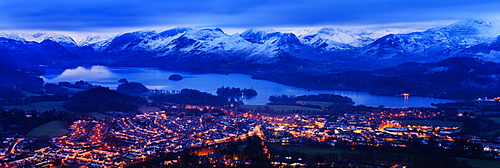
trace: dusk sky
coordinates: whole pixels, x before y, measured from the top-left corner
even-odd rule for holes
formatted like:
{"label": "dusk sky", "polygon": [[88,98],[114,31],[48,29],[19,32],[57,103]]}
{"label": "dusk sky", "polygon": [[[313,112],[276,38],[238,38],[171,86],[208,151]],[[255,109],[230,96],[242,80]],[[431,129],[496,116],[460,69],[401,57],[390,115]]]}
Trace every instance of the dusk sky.
{"label": "dusk sky", "polygon": [[390,28],[412,28],[421,29],[448,24],[461,19],[472,18],[500,18],[500,0],[419,0],[357,0],[353,1],[339,0],[249,0],[242,1],[234,0],[93,0],[2,0],[0,4],[0,30],[31,30],[54,31],[97,32],[118,32],[148,28],[191,27],[214,27],[239,29],[252,28],[324,27]]}

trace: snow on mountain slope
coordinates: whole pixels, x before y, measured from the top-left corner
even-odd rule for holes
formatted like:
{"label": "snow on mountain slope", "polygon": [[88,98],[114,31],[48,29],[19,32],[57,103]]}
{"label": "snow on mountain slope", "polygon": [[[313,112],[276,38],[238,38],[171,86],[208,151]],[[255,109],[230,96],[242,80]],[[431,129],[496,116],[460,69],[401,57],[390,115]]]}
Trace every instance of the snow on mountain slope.
{"label": "snow on mountain slope", "polygon": [[3,37],[19,41],[31,41],[40,43],[45,40],[49,40],[63,44],[76,44],[74,40],[69,36],[64,35],[56,33],[17,33],[19,32],[6,33],[2,32],[1,34],[0,32],[0,37]]}
{"label": "snow on mountain slope", "polygon": [[500,36],[498,36],[496,40],[497,41],[495,41],[491,43],[483,43],[464,49],[457,53],[457,55],[464,56],[468,56],[481,58],[482,60],[496,62],[500,62]]}
{"label": "snow on mountain slope", "polygon": [[328,50],[342,50],[351,49],[355,47],[361,47],[366,45],[383,36],[390,34],[397,34],[408,33],[418,31],[413,29],[388,29],[373,31],[375,30],[345,30],[338,28],[323,28],[319,29],[306,29],[297,32],[298,37],[303,44],[310,45],[316,48]]}
{"label": "snow on mountain slope", "polygon": [[495,38],[500,35],[500,20],[474,19],[467,19],[465,20],[461,20],[457,22],[447,26],[429,29],[425,33],[432,35],[433,39],[444,43],[448,45],[460,45],[466,47],[468,47],[482,43],[490,43],[497,39]]}
{"label": "snow on mountain slope", "polygon": [[[48,58],[56,53],[70,53],[94,60],[105,59],[109,61],[125,61],[135,60],[142,61],[163,58],[170,60],[200,60],[204,61],[217,60],[236,63],[241,62],[266,64],[289,58],[299,61],[304,60],[333,62],[351,61],[355,64],[360,61],[365,61],[376,64],[378,60],[380,65],[388,66],[410,61],[427,62],[432,62],[455,56],[471,56],[500,62],[497,36],[500,37],[500,20],[468,19],[446,26],[429,29],[425,31],[417,31],[413,29],[356,30],[345,30],[337,28],[329,28],[307,29],[289,32],[282,32],[271,29],[249,29],[243,32],[230,35],[218,28],[176,28],[164,30],[144,30],[126,33],[119,35],[83,35],[71,37],[55,33],[0,33],[0,37],[18,41],[15,46],[32,50]],[[63,55],[59,54],[57,58],[64,61]],[[51,52],[52,49],[57,49],[57,52]]]}
{"label": "snow on mountain slope", "polygon": [[217,56],[217,59],[248,61],[252,60],[257,63],[264,63],[270,60],[273,57],[277,54],[269,50],[266,44],[262,43],[253,43],[245,39],[239,34],[227,35],[220,29],[192,29],[179,36],[169,44],[169,45],[166,51],[160,55],[165,56],[174,53],[185,53],[185,56],[194,55],[204,55],[207,57]]}
{"label": "snow on mountain slope", "polygon": [[157,33],[144,39],[144,42],[138,45],[138,47],[141,47],[151,51],[160,50],[163,48],[168,48],[169,43],[173,42],[171,41],[177,38],[187,31],[192,30],[191,28],[173,28],[175,29],[164,30],[166,31],[156,32]]}
{"label": "snow on mountain slope", "polygon": [[350,49],[354,47],[359,47],[374,40],[373,39],[354,34],[348,31],[337,28],[324,28],[317,30],[304,30],[304,33],[298,36],[302,43],[310,45],[316,48],[329,50],[342,49],[340,50]]}
{"label": "snow on mountain slope", "polygon": [[264,55],[268,55],[267,61],[277,60],[281,58],[284,53],[290,54],[298,58],[304,58],[312,55],[305,54],[310,53],[312,48],[303,44],[294,33],[288,33],[278,32],[272,29],[250,29],[242,32],[241,37],[255,45],[256,47],[251,55],[251,56]]}
{"label": "snow on mountain slope", "polygon": [[493,42],[500,33],[500,25],[498,21],[490,20],[466,19],[447,26],[429,29],[422,32],[416,32],[405,34],[391,34],[383,37],[376,40],[359,51],[357,55],[364,55],[364,58],[378,59],[383,60],[399,60],[394,63],[399,63],[402,61],[416,61],[431,62],[440,60],[454,56],[462,50],[480,44]]}
{"label": "snow on mountain slope", "polygon": [[289,51],[293,52],[297,47],[302,45],[296,36],[290,33],[282,33],[274,31],[249,30],[239,34],[228,35],[218,28],[174,28],[163,32],[149,31],[141,31],[123,34],[114,38],[102,46],[103,51],[111,53],[129,52],[144,52],[151,53],[156,57],[167,57],[179,60],[195,57],[201,59],[205,59],[243,61],[251,61],[257,63],[267,63],[275,61],[281,51]]}
{"label": "snow on mountain slope", "polygon": [[118,35],[110,34],[84,34],[80,35],[76,35],[72,37],[75,41],[76,45],[81,46],[99,46],[95,44],[103,43],[113,38]]}

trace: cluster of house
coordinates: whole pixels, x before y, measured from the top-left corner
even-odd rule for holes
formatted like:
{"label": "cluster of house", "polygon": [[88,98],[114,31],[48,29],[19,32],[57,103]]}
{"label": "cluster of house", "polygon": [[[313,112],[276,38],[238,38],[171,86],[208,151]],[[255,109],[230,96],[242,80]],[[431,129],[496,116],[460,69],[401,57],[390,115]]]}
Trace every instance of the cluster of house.
{"label": "cluster of house", "polygon": [[[209,113],[200,116],[178,115],[172,115],[164,111],[153,111],[130,117],[118,118],[79,120],[74,122],[70,127],[71,132],[64,136],[53,138],[51,146],[33,151],[22,148],[26,140],[22,138],[10,138],[5,141],[0,149],[0,166],[12,166],[27,165],[36,166],[51,165],[56,159],[62,162],[91,167],[119,167],[145,161],[152,158],[161,153],[177,152],[187,148],[207,146],[246,138],[247,136],[256,135],[262,138],[267,142],[278,143],[318,143],[333,146],[354,146],[359,145],[404,147],[416,139],[420,140],[424,144],[428,142],[430,137],[439,142],[441,147],[446,148],[454,141],[453,135],[461,130],[460,126],[406,125],[392,118],[396,116],[414,115],[419,116],[428,114],[416,111],[406,111],[395,114],[387,113],[381,113],[377,115],[365,114],[345,114],[341,116],[327,115],[287,115],[280,117],[245,113],[236,115],[232,112],[222,115],[213,115]],[[292,164],[303,165],[305,161],[282,158],[271,158],[274,163]],[[207,155],[200,159],[204,162],[217,162],[221,156],[215,155]],[[496,151],[500,150],[499,144],[483,144],[485,151]],[[228,164],[244,164],[242,160],[232,159]],[[28,157],[16,157],[21,153],[29,154]]]}
{"label": "cluster of house", "polygon": [[429,140],[429,137],[434,137],[444,144],[454,141],[453,133],[458,133],[462,128],[458,126],[451,127],[447,126],[417,125],[408,125],[404,126],[398,121],[381,119],[377,116],[353,114],[346,114],[343,116],[322,115],[318,116],[299,115],[280,117],[264,117],[263,123],[261,122],[267,141],[277,143],[291,143],[295,142],[302,143],[311,142],[327,144],[331,146],[337,146],[348,145],[352,146],[361,145],[368,145],[375,146],[386,145],[391,146],[406,147],[407,144],[416,139],[422,140],[424,143]]}
{"label": "cluster of house", "polygon": [[[255,121],[250,118],[236,115],[213,116],[209,115],[199,116],[169,116],[163,111],[156,111],[142,114],[130,117],[115,119],[103,119],[81,120],[75,121],[70,127],[71,132],[64,136],[58,137],[52,139],[52,146],[40,149],[31,153],[34,155],[21,163],[31,165],[45,159],[54,160],[60,160],[65,163],[70,163],[93,167],[119,167],[132,164],[143,161],[155,156],[158,152],[177,152],[189,147],[197,147],[214,144],[232,141],[245,137],[254,129]],[[3,163],[3,165],[23,165],[14,163],[19,160],[17,160]]]}

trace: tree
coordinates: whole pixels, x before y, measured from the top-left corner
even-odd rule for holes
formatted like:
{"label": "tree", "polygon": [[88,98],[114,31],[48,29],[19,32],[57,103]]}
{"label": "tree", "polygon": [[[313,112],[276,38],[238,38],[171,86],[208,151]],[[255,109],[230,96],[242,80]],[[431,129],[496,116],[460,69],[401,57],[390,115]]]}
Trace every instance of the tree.
{"label": "tree", "polygon": [[118,82],[122,84],[128,83],[128,80],[124,78],[123,78],[118,81]]}
{"label": "tree", "polygon": [[100,87],[96,87],[98,88],[91,89],[87,91],[76,94],[67,101],[65,103],[64,107],[69,110],[77,112],[94,112],[117,111],[136,111],[139,105],[145,104],[146,102],[143,98],[131,96],[119,93],[108,88]]}
{"label": "tree", "polygon": [[[131,95],[138,95],[146,92],[150,90],[142,84],[137,82],[126,82],[128,83],[123,83],[119,85],[118,84],[117,90],[118,92]],[[122,81],[121,79],[120,81]]]}

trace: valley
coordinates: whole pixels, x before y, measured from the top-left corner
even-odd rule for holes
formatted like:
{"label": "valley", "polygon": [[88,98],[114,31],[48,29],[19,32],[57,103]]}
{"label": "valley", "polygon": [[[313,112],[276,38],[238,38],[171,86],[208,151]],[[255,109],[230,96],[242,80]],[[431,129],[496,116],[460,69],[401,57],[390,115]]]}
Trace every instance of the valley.
{"label": "valley", "polygon": [[169,29],[132,31],[114,36],[90,36],[76,40],[70,36],[54,33],[0,33],[0,77],[4,80],[0,83],[1,123],[0,166],[49,166],[58,165],[100,167],[152,166],[177,167],[205,166],[212,167],[230,167],[239,166],[262,167],[299,165],[341,167],[356,165],[397,167],[406,165],[417,167],[465,167],[479,165],[487,160],[498,160],[500,88],[500,65],[499,54],[500,21],[483,19],[465,19],[449,25],[422,30],[395,31],[345,30],[334,28],[323,28],[293,32],[268,29],[248,29],[240,33],[228,34],[219,28],[195,28],[181,27]]}
{"label": "valley", "polygon": [[[374,94],[391,96],[407,93],[417,96],[467,100],[483,97],[492,97],[500,95],[497,70],[499,66],[494,54],[499,53],[495,47],[500,34],[496,29],[500,22],[495,20],[466,19],[447,26],[432,28],[424,31],[404,32],[400,34],[390,34],[394,31],[379,32],[366,30],[352,31],[328,28],[291,33],[265,29],[250,29],[243,32],[229,35],[219,28],[176,28],[158,31],[154,30],[145,30],[121,34],[110,38],[90,38],[76,41],[67,35],[44,33],[35,35],[14,33],[10,34],[6,33],[1,34],[0,59],[2,64],[11,71],[18,71],[17,78],[43,73],[45,67],[74,68],[83,65],[104,65],[114,67],[151,67],[174,71],[182,71],[198,73],[219,73],[223,74],[238,73],[250,75],[256,79],[261,79],[307,89],[338,90],[347,90],[368,92]],[[16,85],[14,73],[5,73],[5,78],[14,79],[3,84],[11,88]]]}

